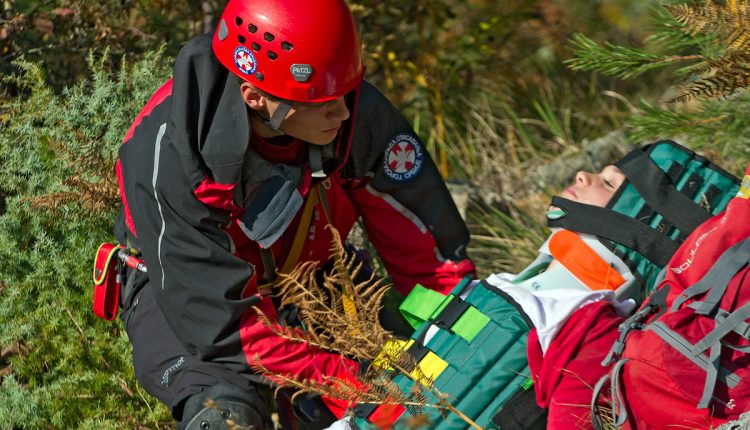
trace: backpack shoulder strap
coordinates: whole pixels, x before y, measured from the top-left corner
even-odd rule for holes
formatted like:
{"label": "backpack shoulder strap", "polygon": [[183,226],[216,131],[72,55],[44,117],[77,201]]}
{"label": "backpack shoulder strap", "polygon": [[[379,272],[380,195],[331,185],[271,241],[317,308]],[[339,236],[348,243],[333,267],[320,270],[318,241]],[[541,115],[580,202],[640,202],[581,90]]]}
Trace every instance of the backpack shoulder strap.
{"label": "backpack shoulder strap", "polygon": [[700,281],[683,291],[673,302],[670,310],[675,311],[686,301],[698,295],[710,291],[708,296],[696,310],[698,314],[708,315],[715,310],[730,281],[739,270],[746,265],[750,259],[750,238],[737,243],[725,251],[706,273]]}

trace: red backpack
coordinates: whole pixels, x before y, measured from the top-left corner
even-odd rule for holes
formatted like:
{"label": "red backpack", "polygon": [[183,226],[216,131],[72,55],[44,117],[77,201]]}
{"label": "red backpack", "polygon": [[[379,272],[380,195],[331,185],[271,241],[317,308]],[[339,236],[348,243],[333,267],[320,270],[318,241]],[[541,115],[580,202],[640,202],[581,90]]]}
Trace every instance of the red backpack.
{"label": "red backpack", "polygon": [[638,429],[660,429],[672,427],[707,428],[735,419],[750,408],[750,267],[750,166],[738,194],[729,204],[725,212],[710,219],[692,233],[673,256],[665,270],[664,279],[638,312],[620,326],[621,335],[603,365],[614,364],[611,371],[597,385],[592,406],[592,418],[597,429],[603,427],[597,413],[600,405],[599,393],[606,384],[611,383],[612,417],[615,424]]}

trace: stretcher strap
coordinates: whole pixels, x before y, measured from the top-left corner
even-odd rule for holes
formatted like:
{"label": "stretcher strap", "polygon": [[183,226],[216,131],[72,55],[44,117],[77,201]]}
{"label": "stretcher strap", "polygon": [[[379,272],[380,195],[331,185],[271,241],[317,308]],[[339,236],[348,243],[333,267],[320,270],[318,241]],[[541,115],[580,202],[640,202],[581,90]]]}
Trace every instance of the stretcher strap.
{"label": "stretcher strap", "polygon": [[433,314],[441,309],[447,303],[447,296],[426,288],[418,283],[404,300],[399,307],[400,312],[411,326],[415,329],[419,327],[422,323],[430,319]]}
{"label": "stretcher strap", "polygon": [[638,253],[660,267],[665,266],[678,248],[679,244],[645,224],[633,218],[609,209],[576,202],[556,196],[552,200],[552,205],[563,209],[567,215],[556,219],[548,218],[548,225],[553,228],[561,228],[582,233],[591,234],[620,244]]}
{"label": "stretcher strap", "polygon": [[709,219],[712,215],[684,194],[677,190],[670,179],[644,151],[633,151],[616,164],[627,176],[629,182],[633,185],[645,201],[647,205],[664,217],[681,231],[690,232]]}

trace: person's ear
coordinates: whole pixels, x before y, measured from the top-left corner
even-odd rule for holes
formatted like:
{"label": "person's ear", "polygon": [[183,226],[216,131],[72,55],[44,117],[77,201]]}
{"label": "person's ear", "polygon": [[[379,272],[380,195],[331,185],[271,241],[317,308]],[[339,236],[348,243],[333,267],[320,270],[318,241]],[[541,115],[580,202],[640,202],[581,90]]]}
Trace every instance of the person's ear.
{"label": "person's ear", "polygon": [[246,104],[250,108],[257,111],[267,108],[266,99],[251,83],[243,82],[240,87],[240,89],[243,100]]}

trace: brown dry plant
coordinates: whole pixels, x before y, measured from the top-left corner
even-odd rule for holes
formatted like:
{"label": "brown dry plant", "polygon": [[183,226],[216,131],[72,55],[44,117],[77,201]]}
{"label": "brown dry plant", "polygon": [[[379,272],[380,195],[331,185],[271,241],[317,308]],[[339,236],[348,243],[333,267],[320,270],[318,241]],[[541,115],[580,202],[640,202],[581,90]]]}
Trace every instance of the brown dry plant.
{"label": "brown dry plant", "polygon": [[[393,334],[381,326],[379,318],[383,298],[389,286],[373,276],[361,282],[354,282],[362,269],[362,263],[346,252],[338,231],[329,225],[332,236],[332,253],[333,269],[319,281],[317,264],[313,262],[300,263],[289,273],[279,273],[274,293],[279,300],[280,306],[296,306],[300,320],[307,330],[281,325],[272,321],[257,307],[256,311],[262,322],[279,336],[289,341],[301,343],[357,360],[361,363],[372,363],[360,373],[357,381],[334,377],[325,377],[320,381],[301,378],[297,375],[270,372],[256,357],[251,364],[254,371],[271,379],[279,388],[292,388],[296,390],[291,400],[304,393],[315,393],[331,398],[356,403],[379,404],[397,404],[405,407],[415,423],[429,422],[429,418],[423,413],[424,408],[436,408],[444,415],[451,411],[475,429],[481,428],[449,402],[449,398],[434,386],[434,380],[423,372],[417,362],[401,345]],[[404,375],[414,382],[410,390],[404,390],[393,379],[398,375]]]}
{"label": "brown dry plant", "polygon": [[692,36],[701,33],[711,36],[724,45],[721,55],[714,57],[700,56],[704,59],[689,69],[689,81],[681,85],[669,102],[685,102],[700,96],[713,97],[727,97],[737,90],[750,86],[750,2],[746,0],[727,0],[723,5],[710,0],[706,0],[703,5],[666,5],[665,7],[674,18],[683,26],[682,31]]}
{"label": "brown dry plant", "polygon": [[115,173],[115,160],[107,158],[96,149],[96,142],[91,142],[79,132],[75,132],[76,138],[81,147],[73,148],[68,144],[55,140],[49,140],[50,149],[63,161],[68,169],[74,173],[70,176],[62,180],[62,185],[68,187],[71,191],[61,191],[38,197],[28,198],[33,208],[52,210],[56,210],[68,204],[76,204],[83,210],[97,213],[107,209],[115,208],[120,202],[120,194]]}

